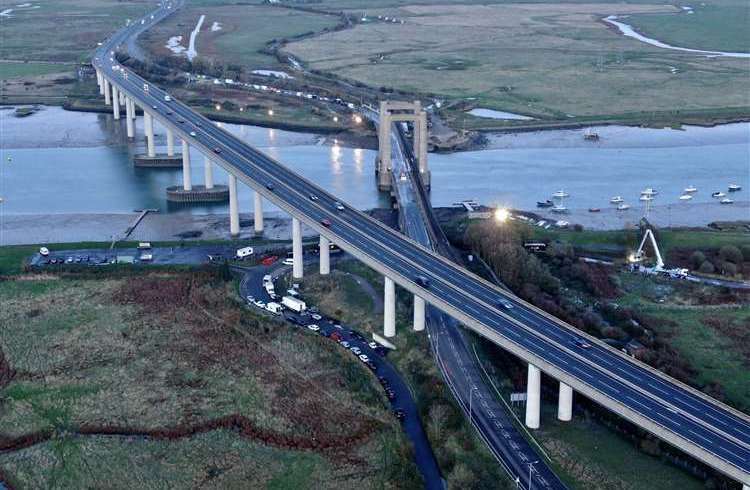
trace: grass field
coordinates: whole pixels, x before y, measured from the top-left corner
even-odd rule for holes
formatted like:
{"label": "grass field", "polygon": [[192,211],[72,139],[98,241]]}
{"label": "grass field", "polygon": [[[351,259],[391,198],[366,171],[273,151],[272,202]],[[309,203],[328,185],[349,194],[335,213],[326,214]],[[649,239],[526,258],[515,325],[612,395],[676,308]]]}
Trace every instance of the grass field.
{"label": "grass field", "polygon": [[[205,14],[206,18],[196,42],[196,48],[199,57],[206,61],[240,65],[250,70],[259,69],[278,68],[278,63],[274,57],[259,52],[271,40],[294,36],[310,32],[316,32],[328,27],[332,27],[338,23],[338,17],[296,11],[264,5],[224,5],[220,3],[209,2],[199,5],[190,4],[175,15],[169,18],[141,37],[139,41],[147,46],[150,52],[160,55],[172,55],[165,45],[170,37],[181,35],[185,46],[201,15]],[[210,31],[214,22],[218,22],[222,29],[215,31]]]}
{"label": "grass field", "polygon": [[85,62],[97,44],[111,34],[118,27],[124,24],[127,18],[134,18],[145,13],[153,4],[146,0],[135,0],[127,2],[121,2],[117,0],[40,0],[32,2],[31,8],[18,8],[19,3],[14,0],[0,0],[0,10],[13,9],[9,18],[4,18],[0,27],[0,59]]}
{"label": "grass field", "polygon": [[[156,272],[136,278],[90,280],[25,275],[0,284],[0,428],[0,470],[18,487],[94,488],[114,482],[115,488],[154,487],[169,481],[183,488],[241,486],[251,480],[269,488],[392,487],[399,471],[415,472],[402,431],[387,409],[374,376],[323,339],[253,315],[232,300],[234,286],[203,274]],[[388,448],[390,470],[385,468],[384,448]]]}
{"label": "grass field", "polygon": [[58,73],[73,73],[73,67],[64,65],[60,65],[39,63],[0,63],[0,80],[5,80],[15,78],[43,75]]}
{"label": "grass field", "polygon": [[693,10],[693,14],[669,15],[653,14],[637,15],[629,18],[628,22],[642,33],[673,45],[697,49],[737,52],[750,52],[750,40],[747,31],[750,21],[750,11],[746,2],[734,0],[718,0],[713,1],[689,3]]}
{"label": "grass field", "polygon": [[368,23],[349,29],[290,44],[287,49],[314,68],[377,86],[391,87],[457,99],[470,98],[473,105],[532,115],[541,118],[571,121],[575,117],[589,117],[628,113],[744,108],[750,107],[749,82],[750,68],[745,60],[707,58],[656,48],[622,36],[598,20],[610,14],[678,13],[677,7],[660,4],[566,3],[507,4],[501,5],[449,5],[409,6],[367,11],[370,16],[381,13],[405,19],[405,24]]}

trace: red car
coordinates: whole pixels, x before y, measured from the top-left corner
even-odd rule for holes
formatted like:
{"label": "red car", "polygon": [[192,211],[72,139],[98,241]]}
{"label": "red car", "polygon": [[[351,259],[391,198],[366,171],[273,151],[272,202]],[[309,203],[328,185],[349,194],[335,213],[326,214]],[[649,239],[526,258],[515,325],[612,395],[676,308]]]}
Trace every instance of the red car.
{"label": "red car", "polygon": [[278,256],[269,256],[267,257],[266,257],[261,260],[261,264],[267,266],[271,265],[277,261],[278,260]]}
{"label": "red car", "polygon": [[338,333],[340,332],[333,331],[330,335],[329,337],[333,340],[337,341],[337,342],[342,340],[342,336]]}

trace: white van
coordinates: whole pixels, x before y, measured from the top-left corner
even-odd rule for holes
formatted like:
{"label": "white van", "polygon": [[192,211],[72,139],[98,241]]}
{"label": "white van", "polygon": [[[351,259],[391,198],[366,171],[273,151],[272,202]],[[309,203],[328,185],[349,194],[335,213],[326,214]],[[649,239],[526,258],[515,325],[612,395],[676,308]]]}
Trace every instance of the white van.
{"label": "white van", "polygon": [[139,242],[138,247],[136,247],[140,250],[146,250],[151,249],[151,245],[150,242]]}
{"label": "white van", "polygon": [[252,247],[245,247],[237,250],[236,251],[236,257],[240,259],[243,259],[247,257],[252,255],[254,252]]}
{"label": "white van", "polygon": [[41,247],[39,251],[39,254],[42,256],[47,257],[49,254],[49,249],[45,247]]}
{"label": "white van", "polygon": [[266,304],[266,310],[270,312],[275,315],[280,315],[283,309],[282,305],[278,303],[274,302],[270,302]]}

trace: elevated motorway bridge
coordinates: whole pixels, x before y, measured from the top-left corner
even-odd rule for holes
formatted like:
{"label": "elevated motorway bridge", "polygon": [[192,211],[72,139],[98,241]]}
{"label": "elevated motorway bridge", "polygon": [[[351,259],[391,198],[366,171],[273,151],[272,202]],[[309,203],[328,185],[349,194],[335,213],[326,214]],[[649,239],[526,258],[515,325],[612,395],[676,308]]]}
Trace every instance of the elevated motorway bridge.
{"label": "elevated motorway bridge", "polygon": [[[525,361],[529,364],[529,387],[526,423],[532,428],[539,426],[539,380],[542,372],[561,382],[561,399],[567,411],[574,391],[593,400],[724,474],[744,484],[746,490],[750,490],[750,417],[719,402],[615,350],[458,266],[412,240],[338,200],[335,196],[293,172],[285,166],[240,140],[117,62],[114,54],[132,30],[156,23],[173,12],[175,4],[166,0],[149,16],[117,32],[96,51],[93,61],[100,87],[118,118],[123,105],[128,125],[132,124],[135,104],[143,109],[149,146],[153,149],[153,125],[156,121],[182,140],[183,155],[191,145],[196,147],[214,164],[218,164],[229,173],[230,209],[230,228],[234,234],[239,231],[237,188],[238,180],[256,191],[256,231],[262,199],[268,199],[293,217],[294,278],[302,278],[301,223],[321,234],[321,267],[328,271],[327,249],[331,241],[386,277],[385,334],[395,335],[395,283],[419,299],[414,303],[428,303]],[[182,165],[189,178],[189,160]],[[507,309],[501,301],[513,304]]]}

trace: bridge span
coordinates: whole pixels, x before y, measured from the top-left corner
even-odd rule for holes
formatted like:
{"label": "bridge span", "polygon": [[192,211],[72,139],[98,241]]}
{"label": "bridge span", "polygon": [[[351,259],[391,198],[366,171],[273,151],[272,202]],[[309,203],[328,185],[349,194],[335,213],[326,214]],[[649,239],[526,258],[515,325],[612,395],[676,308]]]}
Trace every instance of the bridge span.
{"label": "bridge span", "polygon": [[[305,224],[320,234],[321,273],[328,273],[328,244],[332,242],[385,276],[385,336],[395,336],[395,283],[413,294],[419,308],[417,322],[424,323],[423,301],[435,307],[529,364],[526,424],[533,429],[539,426],[540,377],[542,372],[560,382],[561,415],[568,417],[574,391],[591,399],[706,464],[743,484],[745,490],[750,490],[750,417],[717,401],[612,348],[471,273],[398,232],[365,215],[208,120],[151,83],[119,64],[114,55],[131,32],[158,22],[174,11],[175,2],[164,0],[153,13],[114,34],[96,52],[93,59],[101,92],[117,120],[124,106],[128,135],[134,138],[135,105],[143,109],[148,153],[154,154],[153,126],[156,121],[167,130],[168,142],[179,136],[184,156],[192,145],[204,153],[207,163],[206,184],[212,164],[220,165],[229,173],[230,229],[233,236],[239,232],[237,189],[238,181],[255,190],[255,230],[262,231],[262,199],[267,199],[293,217],[294,278],[302,279],[301,224]],[[191,187],[189,158],[183,159],[184,187]]]}

